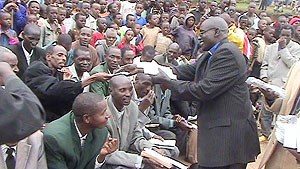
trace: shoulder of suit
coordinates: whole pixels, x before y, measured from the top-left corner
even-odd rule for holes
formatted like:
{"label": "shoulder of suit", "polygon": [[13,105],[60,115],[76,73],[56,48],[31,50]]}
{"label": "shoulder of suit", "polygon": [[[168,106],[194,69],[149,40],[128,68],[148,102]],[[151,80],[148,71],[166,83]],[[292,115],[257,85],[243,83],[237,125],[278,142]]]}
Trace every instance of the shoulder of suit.
{"label": "shoulder of suit", "polygon": [[70,119],[70,113],[67,113],[67,114],[60,118],[48,124],[43,131],[44,135],[49,135],[58,136],[62,134],[65,134],[70,133],[71,124]]}

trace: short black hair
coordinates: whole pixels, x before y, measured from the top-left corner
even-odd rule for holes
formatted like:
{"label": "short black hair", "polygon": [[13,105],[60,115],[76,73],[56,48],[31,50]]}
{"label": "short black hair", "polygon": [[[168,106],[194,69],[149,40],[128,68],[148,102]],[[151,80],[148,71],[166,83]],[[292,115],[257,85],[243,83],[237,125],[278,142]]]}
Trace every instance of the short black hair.
{"label": "short black hair", "polygon": [[89,92],[85,92],[78,95],[75,99],[72,106],[72,110],[76,118],[82,118],[82,116],[86,114],[90,116],[96,113],[98,108],[97,105],[98,103],[103,101],[104,100],[104,96],[94,93]]}
{"label": "short black hair", "polygon": [[75,20],[76,22],[79,18],[79,16],[83,16],[86,17],[85,14],[84,14],[81,12],[77,13],[75,15]]}
{"label": "short black hair", "polygon": [[287,31],[287,29],[291,30],[292,36],[293,37],[294,37],[295,31],[293,26],[289,24],[286,24],[282,26],[280,30],[280,34],[282,31],[282,30],[286,29]]}
{"label": "short black hair", "polygon": [[135,17],[133,14],[128,14],[126,17],[126,22],[128,20],[130,16]]}
{"label": "short black hair", "polygon": [[126,51],[130,51],[128,50],[133,51],[132,49],[127,46],[121,49],[121,55],[122,59],[123,57],[126,52]]}
{"label": "short black hair", "polygon": [[123,15],[120,13],[118,13],[112,16],[113,21],[115,19],[117,15]]}
{"label": "short black hair", "polygon": [[90,52],[89,48],[84,46],[81,46],[77,47],[74,51],[73,56],[73,60],[77,58],[79,55],[78,56],[79,51]]}
{"label": "short black hair", "polygon": [[154,55],[156,51],[155,51],[154,47],[153,47],[149,45],[145,46],[142,52],[142,55],[146,55],[144,54],[148,53],[152,55]]}

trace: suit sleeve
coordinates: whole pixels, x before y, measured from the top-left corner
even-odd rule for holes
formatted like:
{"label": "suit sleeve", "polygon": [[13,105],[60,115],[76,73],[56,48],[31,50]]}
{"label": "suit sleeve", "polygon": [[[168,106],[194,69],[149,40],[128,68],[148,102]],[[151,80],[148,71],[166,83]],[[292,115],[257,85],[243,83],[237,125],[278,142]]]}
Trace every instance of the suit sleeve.
{"label": "suit sleeve", "polygon": [[[211,100],[227,91],[230,88],[240,79],[241,75],[245,74],[246,70],[242,71],[240,67],[238,67],[237,58],[234,57],[232,52],[227,49],[224,49],[218,53],[219,54],[214,55],[210,67],[207,71],[207,76],[199,81],[191,81],[191,82],[171,80],[170,85],[171,90],[173,95],[182,100],[193,101],[199,101]],[[175,86],[182,86],[179,88]]]}
{"label": "suit sleeve", "polygon": [[270,54],[270,50],[272,46],[267,46],[266,49],[264,57],[262,63],[260,72],[260,76],[261,80],[263,78],[267,78],[268,76],[268,59]]}
{"label": "suit sleeve", "polygon": [[174,67],[173,66],[173,70],[175,70],[175,72],[173,72],[177,75],[177,79],[187,81],[193,81],[195,76],[196,68],[196,63],[193,64],[183,65],[182,65]]}
{"label": "suit sleeve", "polygon": [[63,80],[59,81],[56,77],[53,77],[51,73],[46,70],[42,69],[38,69],[29,68],[25,73],[25,81],[28,86],[32,89],[39,98],[39,99],[48,100],[62,101],[69,100],[74,100],[77,95],[81,93],[83,89],[82,88],[81,82],[76,82],[69,80]]}
{"label": "suit sleeve", "polygon": [[293,50],[292,48],[289,52],[289,49],[285,48],[279,51],[279,55],[281,56],[282,60],[287,66],[289,68],[291,68],[294,63],[298,61],[299,61],[300,57],[300,48],[298,44],[295,44],[295,46]]}
{"label": "suit sleeve", "polygon": [[0,127],[0,133],[5,133],[0,139],[0,144],[11,142],[16,142],[30,135],[40,128],[44,122],[45,116],[44,110],[41,104],[38,99],[24,83],[20,79],[15,76],[12,76],[7,79],[6,84],[5,90],[0,87],[0,120],[1,118]]}
{"label": "suit sleeve", "polygon": [[67,165],[65,160],[66,160],[63,155],[59,150],[60,149],[59,145],[57,141],[54,137],[50,135],[44,134],[44,143],[45,147],[46,157],[48,168],[49,169],[68,169]]}

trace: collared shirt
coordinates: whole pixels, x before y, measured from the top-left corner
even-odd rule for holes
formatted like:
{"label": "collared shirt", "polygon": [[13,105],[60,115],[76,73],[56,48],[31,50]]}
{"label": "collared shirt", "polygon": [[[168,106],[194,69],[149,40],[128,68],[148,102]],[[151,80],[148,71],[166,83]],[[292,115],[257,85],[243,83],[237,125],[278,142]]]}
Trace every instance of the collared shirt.
{"label": "collared shirt", "polygon": [[86,23],[85,26],[90,28],[95,31],[97,28],[96,20],[92,15],[88,15],[90,16],[86,19]]}
{"label": "collared shirt", "polygon": [[208,62],[209,64],[211,61],[212,57],[216,51],[219,46],[220,46],[220,42],[219,42],[213,46],[208,52],[211,56],[209,57]]}
{"label": "collared shirt", "polygon": [[24,41],[20,44],[22,44],[22,48],[25,56],[26,58],[27,63],[29,66],[31,58],[31,57],[33,53],[33,48],[30,54],[25,48],[24,45]]}
{"label": "collared shirt", "polygon": [[[80,139],[81,144],[81,148],[83,148],[85,140],[86,140],[87,136],[87,134],[83,136],[82,135],[78,127],[75,118],[74,121],[75,128]],[[98,162],[98,159],[97,161],[99,154],[96,158],[95,163],[95,167],[93,168],[97,169],[99,168],[104,164],[105,160],[101,163]]]}
{"label": "collared shirt", "polygon": [[118,112],[117,115],[119,124],[120,124],[121,127],[122,125],[122,121],[125,111],[125,107],[122,107],[124,108],[120,111],[116,108],[114,104],[113,103],[113,107],[116,112]]}
{"label": "collared shirt", "polygon": [[1,145],[2,153],[2,154],[4,158],[4,162],[5,161],[7,157],[7,153],[6,152],[9,148],[13,148],[14,150],[12,154],[15,158],[16,160],[16,152],[17,146],[15,146],[9,147],[8,145],[5,144]]}
{"label": "collared shirt", "polygon": [[[72,74],[72,80],[76,82],[82,81],[88,79],[90,76],[88,72],[84,72],[80,80],[80,77],[79,79],[75,66],[75,64],[72,64],[72,65],[68,67],[68,68]],[[84,88],[83,92],[89,92],[89,85],[85,87]]]}

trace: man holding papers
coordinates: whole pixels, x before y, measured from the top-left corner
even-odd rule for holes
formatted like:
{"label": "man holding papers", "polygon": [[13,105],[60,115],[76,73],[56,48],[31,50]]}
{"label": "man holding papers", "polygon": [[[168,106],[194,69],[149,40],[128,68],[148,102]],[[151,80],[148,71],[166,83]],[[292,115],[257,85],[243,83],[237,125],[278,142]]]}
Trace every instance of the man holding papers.
{"label": "man holding papers", "polygon": [[174,97],[182,100],[193,101],[197,101],[198,117],[198,155],[199,169],[219,168],[230,169],[245,169],[248,163],[254,161],[256,156],[260,153],[256,123],[252,114],[251,104],[249,95],[245,81],[247,76],[246,64],[243,55],[235,45],[228,41],[228,27],[225,21],[219,17],[211,17],[203,22],[200,28],[202,45],[202,51],[207,51],[199,58],[195,64],[173,67],[174,72],[179,80],[172,80],[162,71],[157,75],[152,77],[153,82],[159,84],[163,85],[170,89]]}

